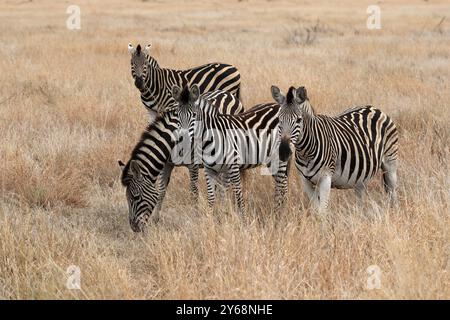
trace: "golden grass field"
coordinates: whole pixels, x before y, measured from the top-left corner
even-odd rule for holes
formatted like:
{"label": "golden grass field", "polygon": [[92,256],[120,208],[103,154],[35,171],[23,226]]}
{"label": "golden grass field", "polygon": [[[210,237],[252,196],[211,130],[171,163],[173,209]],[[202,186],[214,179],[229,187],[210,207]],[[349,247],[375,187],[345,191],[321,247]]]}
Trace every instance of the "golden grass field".
{"label": "golden grass field", "polygon": [[[76,1],[81,9],[81,30],[71,31],[66,28],[68,1],[39,1],[5,0],[0,2],[0,299],[217,299],[450,299],[450,201],[449,152],[450,136],[450,4],[446,1],[338,1],[240,1]],[[271,102],[270,86],[274,84],[285,90],[291,85],[305,85],[317,112],[333,115],[355,105],[371,104],[391,115],[399,130],[399,208],[389,208],[378,175],[370,185],[369,196],[362,206],[355,206],[355,193],[350,190],[332,190],[328,215],[322,221],[311,211],[299,183],[297,170],[291,170],[288,210],[274,213],[272,204],[273,182],[257,169],[247,175],[244,191],[250,219],[241,222],[230,210],[230,202],[218,206],[214,216],[193,212],[188,195],[187,169],[176,168],[163,207],[162,220],[145,234],[134,234],[129,226],[127,205],[117,160],[126,161],[149,119],[130,74],[128,43],[152,44],[153,55],[163,67],[182,69],[216,61],[234,64],[241,71],[243,104],[248,108],[257,103]],[[366,7],[377,3],[381,9],[381,30],[366,29]],[[67,267],[77,265],[81,272],[81,290],[66,289]],[[366,289],[371,264],[380,266],[380,289]],[[206,206],[204,178],[202,173],[200,207]]]}

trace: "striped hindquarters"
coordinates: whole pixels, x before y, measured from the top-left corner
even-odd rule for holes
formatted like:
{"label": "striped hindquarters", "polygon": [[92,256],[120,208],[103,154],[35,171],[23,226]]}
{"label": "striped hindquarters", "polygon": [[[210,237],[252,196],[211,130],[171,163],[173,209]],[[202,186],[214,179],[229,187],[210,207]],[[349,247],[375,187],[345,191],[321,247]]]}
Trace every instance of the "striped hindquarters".
{"label": "striped hindquarters", "polygon": [[381,111],[371,106],[353,108],[346,111],[334,118],[325,117],[322,119],[329,119],[329,123],[334,132],[338,158],[336,170],[344,174],[347,181],[346,185],[355,185],[359,183],[366,184],[369,179],[373,177],[385,161],[395,161],[397,157],[398,145],[398,136],[396,128],[391,118]]}
{"label": "striped hindquarters", "polygon": [[219,113],[224,114],[238,114],[244,112],[244,107],[236,96],[225,91],[221,90],[215,90],[217,91],[207,92],[202,95],[203,98],[211,101],[212,104],[218,109]]}

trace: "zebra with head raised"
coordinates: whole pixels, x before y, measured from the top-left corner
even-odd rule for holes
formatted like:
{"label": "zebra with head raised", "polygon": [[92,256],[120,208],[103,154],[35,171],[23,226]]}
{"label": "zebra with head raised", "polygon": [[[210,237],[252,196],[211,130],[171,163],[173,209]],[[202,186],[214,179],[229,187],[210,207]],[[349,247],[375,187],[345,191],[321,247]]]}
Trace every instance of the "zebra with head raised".
{"label": "zebra with head raised", "polygon": [[[172,96],[171,91],[173,85],[182,85],[197,83],[202,93],[206,94],[205,99],[210,99],[215,100],[211,103],[218,107],[219,112],[226,114],[233,114],[242,112],[244,109],[239,100],[240,82],[240,74],[236,67],[227,64],[217,63],[212,63],[186,70],[176,70],[161,68],[157,62],[150,54],[150,44],[143,49],[139,43],[135,49],[130,42],[128,49],[131,55],[131,73],[135,82],[135,86],[140,90],[142,102],[149,112],[150,117],[150,121],[160,113],[170,109],[175,106],[175,101]],[[160,193],[157,209],[161,208],[175,163],[169,160],[161,174],[159,187]],[[199,165],[192,163],[183,163],[179,165],[188,167],[190,179],[190,189],[194,203],[198,197],[198,177]]]}
{"label": "zebra with head raised", "polygon": [[[135,86],[140,90],[141,96],[141,101],[150,113],[157,112],[162,112],[175,105],[175,101],[171,94],[171,90],[174,85],[181,86],[197,84],[201,93],[209,92],[217,90],[223,90],[235,95],[238,100],[240,99],[240,74],[237,68],[229,64],[217,63],[211,63],[185,70],[177,70],[161,68],[158,63],[150,54],[150,50],[151,44],[142,49],[140,43],[135,49],[130,42],[128,49],[131,55],[131,73],[135,82]],[[226,113],[236,113],[236,110],[231,107]]]}
{"label": "zebra with head raised", "polygon": [[398,145],[398,136],[396,127],[392,120],[386,114],[371,106],[357,107],[349,109],[334,117],[316,114],[309,101],[306,90],[303,86],[297,89],[291,86],[286,96],[281,93],[278,87],[272,86],[272,95],[275,101],[281,105],[279,113],[279,131],[280,143],[279,154],[281,160],[285,160],[291,155],[290,142],[294,142],[296,167],[301,174],[302,184],[311,201],[316,207],[321,212],[327,208],[330,188],[354,188],[361,199],[369,181],[377,172],[380,167],[383,171],[384,186],[393,201],[396,197],[396,185],[397,177],[396,173]]}
{"label": "zebra with head raised", "polygon": [[279,105],[274,103],[260,104],[245,112],[235,115],[228,115],[222,114],[213,106],[209,100],[202,98],[198,85],[193,85],[190,89],[186,86],[182,89],[177,86],[173,86],[173,96],[178,103],[177,110],[181,128],[190,132],[194,132],[194,157],[197,162],[203,164],[206,175],[208,203],[211,209],[214,205],[216,184],[223,184],[223,176],[232,185],[239,211],[244,214],[245,210],[241,185],[241,171],[247,169],[256,167],[263,164],[270,166],[273,170],[276,185],[275,190],[275,199],[276,207],[280,207],[285,201],[287,194],[287,162],[278,162],[278,152],[275,152],[277,117]]}

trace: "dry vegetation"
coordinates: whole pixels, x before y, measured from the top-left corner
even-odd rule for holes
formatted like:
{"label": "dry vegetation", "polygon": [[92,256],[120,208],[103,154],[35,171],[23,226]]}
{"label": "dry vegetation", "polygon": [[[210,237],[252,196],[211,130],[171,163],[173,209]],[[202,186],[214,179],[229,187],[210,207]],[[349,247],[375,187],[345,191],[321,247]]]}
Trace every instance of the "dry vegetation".
{"label": "dry vegetation", "polygon": [[[450,298],[449,134],[450,111],[450,7],[446,1],[381,1],[382,30],[365,29],[367,1],[340,1],[337,8],[317,1],[225,1],[191,1],[180,4],[170,1],[77,1],[82,10],[82,30],[70,31],[65,28],[67,2],[6,0],[0,3],[0,299],[47,298],[272,298],[279,299]],[[128,226],[126,202],[116,159],[126,160],[148,120],[130,76],[127,42],[153,43],[153,53],[163,67],[184,68],[214,61],[233,63],[241,70],[243,101],[247,107],[259,102],[271,101],[269,85],[305,85],[318,112],[335,114],[354,104],[374,104],[392,116],[400,131],[399,209],[389,209],[378,178],[370,186],[370,197],[361,208],[352,206],[356,197],[352,191],[333,191],[329,216],[322,222],[310,214],[295,171],[291,170],[289,210],[278,213],[272,211],[272,180],[255,169],[246,182],[246,195],[250,216],[245,224],[234,217],[227,205],[220,206],[214,216],[192,213],[186,194],[188,186],[186,169],[175,170],[159,224],[150,226],[147,235],[135,235]],[[82,291],[65,289],[67,266],[79,265],[82,275]],[[367,266],[377,265],[382,269],[381,289],[366,290]]]}

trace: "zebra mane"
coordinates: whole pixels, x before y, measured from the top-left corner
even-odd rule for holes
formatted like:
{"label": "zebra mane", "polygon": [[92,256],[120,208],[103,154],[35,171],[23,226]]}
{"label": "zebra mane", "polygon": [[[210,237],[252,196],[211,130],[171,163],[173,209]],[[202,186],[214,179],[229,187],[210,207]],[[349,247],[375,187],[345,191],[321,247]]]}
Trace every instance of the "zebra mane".
{"label": "zebra mane", "polygon": [[288,91],[286,97],[286,101],[287,105],[293,104],[294,100],[295,97],[293,91],[294,93],[295,87],[291,86]]}
{"label": "zebra mane", "polygon": [[304,114],[305,113],[309,115],[309,116],[314,117],[316,116],[316,113],[309,100],[310,99],[306,99],[301,105],[302,106],[301,108]]}
{"label": "zebra mane", "polygon": [[[309,99],[307,97],[305,100],[300,103],[300,110],[310,116],[315,116],[316,114],[314,109],[310,103]],[[297,89],[295,87],[291,86],[288,91],[287,95],[286,96],[286,105],[289,106],[294,106],[296,102],[298,103],[294,94],[294,90],[301,90],[299,89],[301,88]]]}
{"label": "zebra mane", "polygon": [[200,108],[199,113],[202,114],[202,113],[216,116],[215,115],[219,114],[218,108],[214,106],[215,100],[201,95],[199,100],[198,103],[199,103],[198,106]]}
{"label": "zebra mane", "polygon": [[180,95],[180,102],[184,104],[188,104],[189,102],[189,88],[187,84],[186,86],[184,86]]}
{"label": "zebra mane", "polygon": [[160,68],[159,64],[158,63],[154,57],[153,57],[149,54],[147,54],[146,60],[149,67],[156,68]]}

